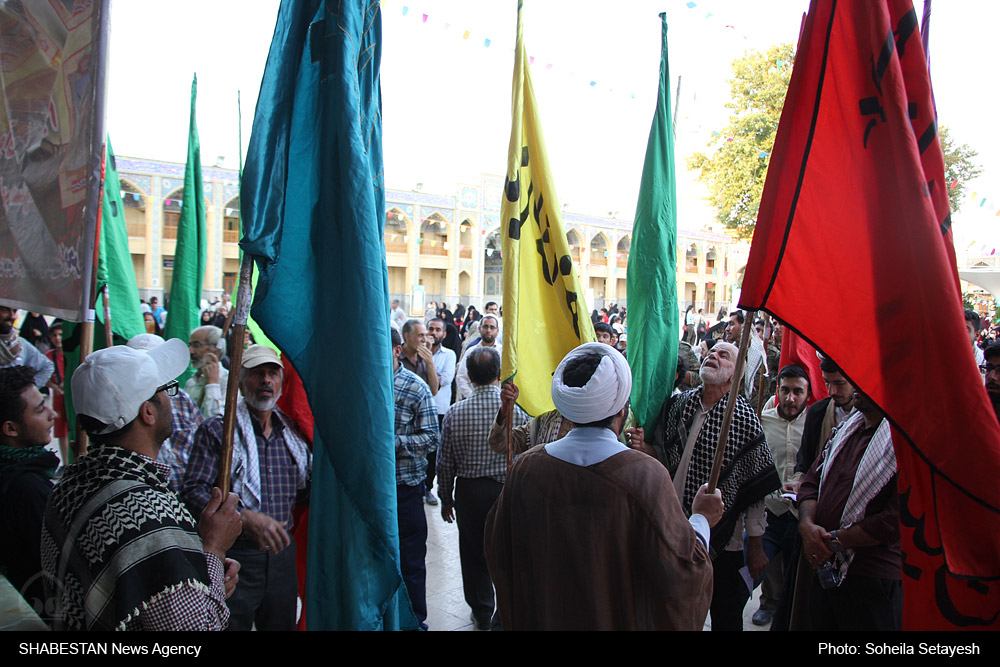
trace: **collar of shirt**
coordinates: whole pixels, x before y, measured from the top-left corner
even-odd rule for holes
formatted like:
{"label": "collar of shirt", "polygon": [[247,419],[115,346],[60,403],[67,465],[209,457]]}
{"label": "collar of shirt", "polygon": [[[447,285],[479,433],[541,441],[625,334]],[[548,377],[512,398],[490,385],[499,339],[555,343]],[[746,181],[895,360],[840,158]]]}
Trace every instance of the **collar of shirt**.
{"label": "collar of shirt", "polygon": [[544,445],[546,452],[554,457],[572,464],[585,467],[601,462],[614,455],[628,449],[620,443],[614,433],[609,428],[585,427],[578,426],[560,440]]}

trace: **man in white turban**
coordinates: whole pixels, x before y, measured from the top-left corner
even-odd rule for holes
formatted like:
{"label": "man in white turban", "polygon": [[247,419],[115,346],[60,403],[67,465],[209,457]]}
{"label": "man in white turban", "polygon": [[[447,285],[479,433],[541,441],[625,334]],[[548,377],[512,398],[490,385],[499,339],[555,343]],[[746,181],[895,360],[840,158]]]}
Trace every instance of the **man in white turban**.
{"label": "man in white turban", "polygon": [[502,492],[486,521],[486,557],[496,589],[499,610],[504,630],[701,630],[712,598],[712,567],[707,548],[711,527],[723,513],[722,496],[700,490],[691,520],[686,520],[667,472],[654,458],[624,446],[617,439],[628,411],[632,377],[626,359],[611,347],[591,342],[578,347],[565,357],[552,376],[552,396],[557,410],[576,427],[559,440],[527,450],[514,463]]}

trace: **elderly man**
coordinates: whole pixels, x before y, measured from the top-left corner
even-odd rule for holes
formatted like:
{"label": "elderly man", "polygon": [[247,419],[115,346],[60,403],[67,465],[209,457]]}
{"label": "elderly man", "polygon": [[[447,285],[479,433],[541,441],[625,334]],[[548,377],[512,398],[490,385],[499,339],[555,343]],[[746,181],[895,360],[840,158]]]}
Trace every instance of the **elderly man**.
{"label": "elderly man", "polygon": [[[292,421],[275,405],[281,394],[283,371],[277,352],[265,346],[253,345],[244,352],[240,377],[240,393],[236,407],[236,431],[233,448],[232,491],[240,496],[243,533],[234,544],[231,553],[242,565],[241,581],[229,602],[231,630],[294,630],[296,621],[297,595],[296,546],[290,535],[293,523],[292,512],[298,500],[304,499],[311,472],[311,453]],[[205,421],[197,431],[182,486],[181,497],[191,508],[203,503],[218,475],[222,436],[222,417],[214,417]]]}
{"label": "elderly man", "polygon": [[193,330],[189,338],[190,363],[197,372],[187,380],[184,389],[199,408],[205,419],[222,415],[225,409],[224,386],[228,385],[228,372],[221,364],[221,359],[225,352],[225,342],[222,338],[222,329],[211,325],[204,325]]}
{"label": "elderly man", "polygon": [[[172,490],[179,494],[195,433],[204,419],[196,404],[184,390],[178,389],[177,393],[170,396],[172,419],[172,429],[170,437],[161,444],[158,460],[170,466],[169,485]],[[140,350],[148,350],[157,348],[165,342],[163,338],[154,334],[145,333],[134,336],[127,342],[128,347]]]}
{"label": "elderly man", "polygon": [[[780,487],[779,477],[757,416],[742,395],[738,395],[721,471],[719,487],[727,509],[713,533],[714,590],[711,610],[712,630],[743,630],[742,611],[751,594],[740,571],[746,565],[753,580],[762,575],[767,565],[762,539],[766,525],[764,499]],[[633,445],[655,455],[669,470],[684,512],[691,512],[699,487],[709,479],[734,372],[738,351],[735,345],[719,341],[702,363],[700,374],[704,385],[671,397],[665,402],[652,436],[652,449],[642,443],[643,430],[638,427],[632,435]],[[746,563],[744,557],[744,528],[748,534]]]}
{"label": "elderly man", "polygon": [[[487,441],[494,417],[501,405],[499,379],[501,366],[499,353],[493,348],[476,346],[468,354],[468,371],[475,388],[471,397],[452,406],[443,419],[443,434],[438,467],[442,519],[451,524],[457,510],[460,556],[465,600],[472,610],[472,618],[478,630],[487,630],[500,619],[494,619],[494,588],[487,566],[483,546],[486,515],[499,496],[506,478],[506,456],[491,451]],[[515,405],[515,425],[525,422],[529,417]]]}
{"label": "elderly man", "polygon": [[44,516],[41,543],[46,592],[55,601],[54,628],[76,630],[221,630],[230,617],[225,598],[237,580],[238,563],[224,559],[240,528],[236,494],[221,502],[221,491],[215,487],[198,508],[198,524],[167,485],[168,467],[156,461],[159,447],[171,432],[171,412],[168,397],[178,388],[175,379],[189,364],[183,342],[175,339],[147,352],[119,345],[91,353],[73,374],[71,384],[75,410],[91,441],[90,452],[68,468],[49,499]]}
{"label": "elderly man", "polygon": [[0,368],[15,366],[23,366],[33,369],[35,385],[40,388],[46,386],[58,394],[62,394],[63,388],[51,380],[54,370],[54,365],[49,359],[29,342],[19,336],[13,325],[16,318],[17,310],[0,304]]}
{"label": "elderly man", "polygon": [[562,439],[527,451],[514,464],[502,493],[486,520],[486,555],[496,589],[504,629],[605,630],[696,630],[702,627],[712,591],[712,567],[707,553],[711,527],[723,513],[721,495],[696,492],[691,520],[687,522],[665,469],[650,457],[625,447],[617,439],[628,411],[631,376],[625,357],[606,345],[589,342],[565,356],[552,377],[552,398],[559,411],[577,426]]}

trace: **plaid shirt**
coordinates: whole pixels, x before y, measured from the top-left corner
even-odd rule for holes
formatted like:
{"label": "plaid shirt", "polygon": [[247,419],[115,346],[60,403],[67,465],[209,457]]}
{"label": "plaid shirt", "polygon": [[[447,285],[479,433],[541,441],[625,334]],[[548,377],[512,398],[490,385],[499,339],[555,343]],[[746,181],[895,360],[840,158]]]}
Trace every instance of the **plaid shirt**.
{"label": "plaid shirt", "polygon": [[175,396],[170,397],[173,422],[173,428],[170,438],[162,444],[157,460],[169,466],[169,486],[175,493],[180,494],[181,486],[194,440],[195,432],[204,420],[200,411],[189,395],[183,390],[179,390]]}
{"label": "plaid shirt", "polygon": [[[506,477],[506,456],[492,451],[488,443],[488,437],[495,418],[501,406],[500,387],[495,385],[475,386],[470,397],[452,406],[444,417],[442,446],[437,460],[438,494],[441,501],[445,506],[453,506],[453,491],[455,477],[474,478],[488,478],[503,483]],[[520,426],[530,418],[520,407],[514,405],[515,412],[512,427]]]}
{"label": "plaid shirt", "polygon": [[[260,512],[284,524],[287,531],[292,529],[293,521],[292,513],[297,499],[299,478],[298,469],[283,439],[284,426],[274,413],[271,417],[272,429],[269,439],[264,437],[256,417],[251,414],[261,472],[261,501]],[[184,476],[180,496],[194,516],[199,516],[209,499],[219,473],[219,454],[221,450],[223,417],[219,416],[205,421],[196,431],[190,457]],[[234,447],[244,446],[238,430],[234,435]]]}
{"label": "plaid shirt", "polygon": [[415,486],[426,480],[427,454],[436,449],[439,436],[437,408],[429,388],[417,375],[406,369],[400,363],[394,374],[395,416],[395,443],[396,479],[397,485]]}

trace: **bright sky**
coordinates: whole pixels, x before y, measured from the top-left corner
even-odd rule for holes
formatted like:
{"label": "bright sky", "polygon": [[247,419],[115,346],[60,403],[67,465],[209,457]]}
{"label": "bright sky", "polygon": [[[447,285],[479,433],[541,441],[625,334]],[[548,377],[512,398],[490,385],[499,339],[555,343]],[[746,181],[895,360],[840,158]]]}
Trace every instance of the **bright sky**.
{"label": "bright sky", "polygon": [[[660,41],[658,12],[667,11],[672,95],[681,76],[677,147],[681,226],[696,227],[712,215],[701,200],[706,191],[683,171],[683,159],[693,151],[706,150],[713,130],[722,130],[727,116],[729,63],[748,49],[764,49],[778,42],[795,42],[808,0],[703,0],[633,0],[612,5],[604,0],[525,0],[524,31],[558,198],[572,212],[632,218],[657,88]],[[454,194],[456,183],[478,183],[480,173],[503,174],[510,129],[510,96],[517,0],[384,0],[383,5],[382,91],[385,171],[388,187],[409,190],[421,181],[425,193]],[[190,81],[195,71],[199,81],[198,118],[204,165],[224,155],[226,167],[238,167],[237,90],[241,91],[244,154],[279,2],[275,0],[173,0],[167,13],[144,1],[112,0],[108,130],[118,155],[184,162],[186,151]],[[984,173],[968,190],[978,195],[955,219],[956,247],[975,242],[1000,246],[997,213],[1000,209],[1000,137],[995,124],[997,93],[989,73],[996,60],[995,27],[1000,24],[1000,3],[990,0],[936,1],[930,30],[932,71],[940,123],[949,127],[953,138],[978,150]]]}

